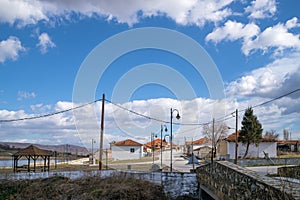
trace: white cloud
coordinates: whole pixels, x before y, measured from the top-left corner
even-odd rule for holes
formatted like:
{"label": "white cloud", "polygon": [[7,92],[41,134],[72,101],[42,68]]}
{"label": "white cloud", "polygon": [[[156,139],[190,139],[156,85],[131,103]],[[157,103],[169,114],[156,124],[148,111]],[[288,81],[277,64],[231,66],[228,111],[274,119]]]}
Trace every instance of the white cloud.
{"label": "white cloud", "polygon": [[20,52],[25,51],[25,49],[22,45],[20,40],[16,37],[11,36],[6,40],[2,40],[0,43],[0,62],[2,62],[2,63],[9,59],[13,60],[17,60]]}
{"label": "white cloud", "polygon": [[96,1],[92,0],[84,1],[62,1],[58,0],[52,1],[45,1],[5,0],[0,2],[0,21],[21,26],[29,24],[35,24],[39,21],[43,20],[48,21],[53,18],[61,17],[67,19],[70,14],[74,13],[90,17],[95,15],[104,17],[108,20],[115,20],[120,23],[126,23],[130,25],[138,22],[142,18],[151,16],[164,15],[171,18],[179,24],[195,24],[201,26],[208,22],[218,22],[222,20],[226,17],[232,15],[232,11],[228,7],[234,0],[185,0],[181,1],[165,0],[166,1],[154,0],[150,1],[146,0],[139,1],[133,0],[124,1],[114,0],[109,1],[103,0]]}
{"label": "white cloud", "polygon": [[256,69],[250,72],[244,76],[228,84],[227,89],[227,94],[231,96],[237,96],[241,97],[250,96],[273,98],[299,88],[300,82],[300,57],[299,53],[294,53],[287,57],[279,59],[275,61],[264,67]]}
{"label": "white cloud", "polygon": [[289,49],[299,51],[300,49],[300,40],[299,35],[293,33],[289,30],[296,27],[299,27],[298,19],[294,17],[290,20],[289,20],[284,24],[280,23],[272,27],[269,27],[262,31],[260,29],[256,24],[252,23],[246,25],[238,22],[228,20],[222,27],[217,27],[214,31],[207,35],[206,41],[210,41],[218,43],[224,40],[227,41],[233,41],[241,39],[242,41],[242,51],[246,56],[257,50],[261,50],[265,53],[272,49],[275,55],[281,54],[284,50]]}
{"label": "white cloud", "polygon": [[[1,129],[0,137],[8,141],[19,141],[26,140],[29,142],[44,141],[45,144],[63,144],[67,143],[76,144],[83,144],[87,147],[90,147],[91,139],[95,139],[99,145],[101,103],[99,103],[83,107],[76,110],[63,113],[38,119],[21,121],[8,123],[0,123]],[[211,121],[214,116],[217,119],[223,117],[225,113],[232,113],[236,108],[243,109],[255,105],[267,99],[258,96],[247,100],[242,100],[238,102],[234,99],[230,99],[219,101],[210,99],[198,98],[187,101],[182,101],[171,99],[153,99],[128,102],[121,105],[121,106],[150,117],[161,120],[170,121],[170,107],[178,109],[181,116],[181,120],[173,119],[174,123],[178,122],[186,124],[195,123],[203,123]],[[159,134],[161,122],[148,119],[121,109],[109,103],[105,103],[104,146],[108,147],[109,142],[131,138],[142,143],[148,142],[151,132]],[[300,115],[300,103],[294,104],[298,100],[286,99],[281,99],[281,101],[274,102],[254,110],[256,114],[266,130],[274,128],[279,131],[284,127],[289,127],[293,124],[297,123]],[[178,126],[173,124],[173,134],[175,142],[184,142],[184,137],[197,139],[203,136],[201,132],[201,126]],[[0,119],[11,119],[31,117],[35,115],[28,113],[22,110],[14,111],[0,110]],[[70,102],[58,102],[45,113],[56,112],[78,106]],[[235,127],[235,118],[233,117],[226,121],[227,125],[231,127]],[[42,108],[42,105],[35,105],[34,108]],[[166,123],[167,126],[170,132],[170,124]],[[36,113],[37,116],[44,113]]]}
{"label": "white cloud", "polygon": [[258,35],[260,31],[260,28],[256,25],[252,23],[245,25],[241,23],[229,20],[225,23],[223,27],[219,27],[217,28],[211,33],[206,36],[206,41],[212,41],[216,43],[217,43],[223,40],[227,41],[231,41],[240,40],[238,39],[248,40],[253,37]]}
{"label": "white cloud", "polygon": [[246,41],[243,45],[242,49],[245,55],[247,55],[252,51],[259,50],[263,50],[261,51],[266,52],[270,49],[274,48],[275,54],[276,54],[280,53],[286,49],[294,49],[298,51],[300,50],[300,39],[298,34],[294,34],[290,32],[289,33],[289,29],[293,28],[299,25],[296,18],[291,19],[293,20],[288,20],[285,25],[280,23],[272,27],[268,27],[262,32],[253,40]]}
{"label": "white cloud", "polygon": [[16,100],[20,101],[24,99],[26,99],[35,98],[36,96],[37,95],[33,92],[19,91],[18,92],[18,99]]}
{"label": "white cloud", "polygon": [[47,33],[43,33],[39,35],[39,43],[37,45],[40,49],[41,53],[45,54],[45,52],[46,54],[49,48],[54,48],[56,46],[52,41],[48,34]]}
{"label": "white cloud", "polygon": [[246,13],[250,13],[249,18],[257,19],[268,18],[273,17],[277,10],[276,4],[276,0],[253,0],[250,7],[249,5],[245,10]]}
{"label": "white cloud", "polygon": [[20,26],[26,25],[29,24],[36,24],[38,21],[43,20],[47,20],[46,11],[43,7],[46,7],[47,3],[48,2],[44,2],[33,0],[35,1],[15,0],[2,0],[0,3],[0,22],[6,22],[12,24],[16,23]]}

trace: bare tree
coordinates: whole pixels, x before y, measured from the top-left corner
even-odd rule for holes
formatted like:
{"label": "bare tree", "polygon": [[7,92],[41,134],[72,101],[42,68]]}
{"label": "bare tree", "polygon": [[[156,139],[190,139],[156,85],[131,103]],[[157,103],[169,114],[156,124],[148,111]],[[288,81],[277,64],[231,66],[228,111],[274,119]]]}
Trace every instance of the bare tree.
{"label": "bare tree", "polygon": [[213,156],[215,157],[216,149],[217,145],[222,139],[226,138],[228,131],[228,126],[223,122],[218,122],[214,123],[214,121],[212,124],[204,125],[202,129],[202,133],[205,138],[206,138],[210,141],[212,141],[212,145],[214,154]]}
{"label": "bare tree", "polygon": [[263,137],[264,139],[269,141],[272,142],[278,140],[279,136],[279,134],[275,132],[277,131],[273,129],[272,129],[268,131],[267,130]]}

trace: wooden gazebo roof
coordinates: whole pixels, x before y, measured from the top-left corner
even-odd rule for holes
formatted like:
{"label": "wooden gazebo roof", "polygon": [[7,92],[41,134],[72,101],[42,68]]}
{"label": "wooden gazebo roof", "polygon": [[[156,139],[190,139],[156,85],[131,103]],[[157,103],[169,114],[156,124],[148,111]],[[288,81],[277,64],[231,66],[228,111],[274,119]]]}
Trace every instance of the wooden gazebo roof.
{"label": "wooden gazebo roof", "polygon": [[52,156],[52,153],[48,151],[44,150],[41,149],[33,145],[31,145],[27,147],[14,154],[14,156]]}
{"label": "wooden gazebo roof", "polygon": [[[42,169],[44,171],[49,171],[50,169],[50,157],[53,155],[52,152],[45,150],[43,150],[33,145],[31,145],[27,147],[14,154],[13,153],[14,165],[14,172],[17,172],[21,170],[21,168],[24,168],[25,166],[26,171],[30,172],[30,161],[32,158],[34,162],[33,165],[33,170],[35,173],[36,169],[36,161],[40,156],[44,161],[44,163]],[[28,164],[24,166],[18,166],[18,160],[22,157],[26,157],[28,160]]]}

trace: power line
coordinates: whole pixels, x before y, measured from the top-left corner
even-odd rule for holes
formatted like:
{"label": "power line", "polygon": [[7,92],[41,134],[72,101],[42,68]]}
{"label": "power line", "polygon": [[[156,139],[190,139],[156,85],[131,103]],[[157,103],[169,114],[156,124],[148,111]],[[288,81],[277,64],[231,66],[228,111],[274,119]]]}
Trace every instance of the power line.
{"label": "power line", "polygon": [[[137,112],[133,110],[131,110],[118,104],[112,102],[108,100],[106,100],[106,102],[111,103],[111,104],[116,106],[126,111],[134,114],[145,118],[151,120],[167,124],[168,124],[172,123],[169,121],[167,121],[151,117]],[[211,122],[201,123],[181,123],[171,122],[173,123],[171,124],[178,125],[195,126],[201,126],[209,124]]]}
{"label": "power line", "polygon": [[[52,116],[60,114],[74,110],[78,109],[97,102],[102,100],[103,99],[98,99],[96,100],[88,103],[75,107],[60,111],[52,113],[41,115],[30,117],[20,118],[16,119],[0,120],[0,123],[15,122],[17,121],[28,120],[43,118]],[[120,105],[112,102],[106,99],[105,100],[105,101],[126,111],[141,117],[151,120],[167,124],[170,124],[170,121],[167,121],[148,116],[140,113],[133,110],[131,110]],[[264,102],[256,105],[251,108],[256,108],[265,105],[269,103],[290,95],[299,91],[300,91],[300,88],[287,93],[280,96]],[[212,123],[212,121],[208,121],[210,122],[200,123],[179,123],[173,122],[174,125],[199,126],[203,126]],[[216,122],[224,121],[228,120],[232,118],[232,113],[231,113],[216,119]],[[242,109],[244,110],[239,110],[239,112],[243,112],[247,109]]]}
{"label": "power line", "polygon": [[96,100],[91,102],[75,107],[60,111],[46,114],[42,115],[35,116],[22,118],[15,119],[1,120],[0,119],[0,123],[14,122],[19,121],[27,120],[31,120],[35,119],[44,118],[60,114],[71,111],[81,108],[94,103],[102,100],[103,99],[98,99]]}

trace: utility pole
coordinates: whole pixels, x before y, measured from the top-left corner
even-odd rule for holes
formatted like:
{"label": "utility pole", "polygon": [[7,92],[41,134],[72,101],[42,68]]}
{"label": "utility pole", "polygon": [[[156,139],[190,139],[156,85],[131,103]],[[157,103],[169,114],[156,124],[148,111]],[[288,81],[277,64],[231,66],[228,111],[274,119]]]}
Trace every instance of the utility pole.
{"label": "utility pole", "polygon": [[101,118],[101,125],[100,138],[100,142],[99,157],[99,170],[102,170],[102,162],[103,146],[103,140],[104,124],[104,110],[105,98],[105,94],[103,94],[102,97],[102,103]]}
{"label": "utility pole", "polygon": [[214,139],[215,141],[214,136],[214,126],[215,120],[213,117],[212,128],[212,152],[211,159],[211,163],[213,163],[214,155],[214,144],[215,143]]}
{"label": "utility pole", "polygon": [[238,165],[237,164],[238,158],[238,109],[236,109],[236,114],[235,112],[236,120],[236,130],[235,145],[235,157],[234,164]]}

